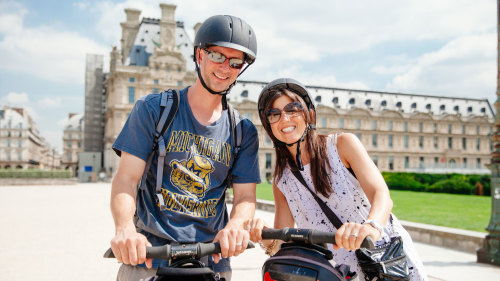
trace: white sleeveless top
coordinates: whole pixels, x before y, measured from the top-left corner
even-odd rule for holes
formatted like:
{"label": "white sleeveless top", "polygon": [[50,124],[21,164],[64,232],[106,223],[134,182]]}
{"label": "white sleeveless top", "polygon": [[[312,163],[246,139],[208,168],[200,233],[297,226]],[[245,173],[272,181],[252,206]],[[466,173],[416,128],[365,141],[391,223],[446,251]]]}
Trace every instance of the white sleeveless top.
{"label": "white sleeveless top", "polygon": [[[317,192],[317,196],[330,207],[338,218],[343,222],[349,222],[364,223],[371,209],[371,205],[358,181],[345,166],[340,159],[337,149],[337,134],[328,136],[327,143],[328,156],[332,170],[328,171],[328,175],[332,184],[333,192],[328,199]],[[290,169],[286,168],[277,186],[286,198],[297,227],[307,229],[314,229],[331,232],[337,231],[313,197],[293,174]],[[399,234],[402,238],[405,251],[407,255],[411,275],[411,280],[427,280],[423,266],[417,254],[409,235],[393,214],[393,224],[387,223],[381,240],[375,244],[380,244],[390,241],[390,236]],[[329,243],[329,248],[333,254],[333,261],[338,264],[346,264],[350,266],[350,270],[358,273],[360,280],[364,280],[364,276],[358,265],[354,251],[349,251],[342,248],[333,251],[333,246]],[[309,163],[301,173],[309,188],[314,191]]]}

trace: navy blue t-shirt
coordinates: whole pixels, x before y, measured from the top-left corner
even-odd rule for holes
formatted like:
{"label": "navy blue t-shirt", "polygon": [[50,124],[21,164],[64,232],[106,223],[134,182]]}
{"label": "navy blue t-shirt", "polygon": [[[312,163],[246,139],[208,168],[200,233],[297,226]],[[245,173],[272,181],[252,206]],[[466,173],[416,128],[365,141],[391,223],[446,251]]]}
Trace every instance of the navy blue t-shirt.
{"label": "navy blue t-shirt", "polygon": [[[219,120],[208,126],[200,124],[193,115],[187,99],[187,88],[180,91],[179,109],[171,125],[164,135],[166,152],[163,174],[162,194],[166,210],[160,210],[155,194],[158,151],[154,152],[153,161],[146,180],[146,189],[139,188],[137,198],[137,224],[142,232],[154,246],[172,242],[208,242],[213,240],[215,236],[227,223],[229,219],[225,202],[226,177],[231,169],[233,183],[260,183],[258,159],[258,140],[256,127],[247,119],[241,118],[243,133],[241,148],[235,161],[232,152],[233,141],[227,110],[225,110]],[[113,145],[113,149],[119,154],[124,151],[146,161],[153,148],[155,130],[160,114],[160,94],[151,94],[138,100],[135,104],[121,132]],[[228,260],[215,265],[215,271],[227,271],[229,266]],[[166,262],[155,260],[154,267],[165,266]]]}

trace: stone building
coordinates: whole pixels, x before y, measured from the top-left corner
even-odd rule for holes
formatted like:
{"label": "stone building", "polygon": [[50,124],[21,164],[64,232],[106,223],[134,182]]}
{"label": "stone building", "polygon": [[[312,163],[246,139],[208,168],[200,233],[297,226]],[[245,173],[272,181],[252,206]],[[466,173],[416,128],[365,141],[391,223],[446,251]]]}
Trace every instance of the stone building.
{"label": "stone building", "polygon": [[[317,129],[319,133],[328,134],[335,132],[350,132],[358,136],[375,163],[381,171],[395,171],[437,173],[472,173],[485,174],[490,173],[486,166],[490,162],[492,147],[491,137],[495,114],[488,100],[438,96],[408,94],[311,86],[307,86],[317,109]],[[257,110],[258,95],[267,83],[250,81],[239,81],[233,88],[228,99],[239,111],[256,125],[259,133],[260,148],[259,155],[262,180],[269,179],[273,172],[274,152],[272,143],[261,124]]]}
{"label": "stone building", "polygon": [[79,153],[83,151],[83,144],[84,122],[84,118],[82,114],[69,113],[67,121],[64,126],[63,137],[63,150],[61,162],[61,165],[63,169],[71,171],[73,177],[78,177],[79,168],[78,163],[78,157]]}
{"label": "stone building", "polygon": [[160,4],[161,12],[161,19],[144,18],[139,21],[140,11],[133,9],[125,9],[126,17],[126,22],[121,23],[122,31],[121,48],[113,47],[110,56],[110,71],[105,81],[106,92],[104,146],[104,169],[108,175],[113,175],[116,171],[119,159],[112,150],[111,146],[121,130],[136,100],[150,93],[157,93],[164,89],[180,89],[195,82],[196,76],[192,60],[193,46],[185,30],[182,22],[176,22],[174,16],[176,5]]}
{"label": "stone building", "polygon": [[[308,86],[317,108],[317,128],[320,133],[331,133],[336,131],[351,132],[358,136],[381,171],[484,173],[490,173],[486,166],[490,162],[491,136],[495,113],[487,99],[478,99],[395,93],[375,91]],[[126,8],[127,21],[122,23],[121,49],[114,47],[111,52],[110,71],[105,81],[106,93],[104,147],[104,168],[109,177],[115,174],[118,162],[118,158],[111,148],[136,100],[145,95],[171,88],[182,88],[195,82],[196,76],[192,59],[193,43],[188,37],[183,24],[174,20],[175,5],[161,4],[162,16],[160,20],[145,18],[139,21],[140,11]],[[232,89],[228,99],[242,115],[254,122],[259,132],[260,148],[259,155],[262,181],[269,179],[273,171],[274,153],[272,144],[260,123],[256,104],[259,93],[267,82],[239,81]]]}
{"label": "stone building", "polygon": [[58,154],[54,149],[50,147],[46,140],[41,136],[34,121],[25,109],[3,106],[0,110],[0,168],[27,169],[52,169],[59,168],[60,158]]}

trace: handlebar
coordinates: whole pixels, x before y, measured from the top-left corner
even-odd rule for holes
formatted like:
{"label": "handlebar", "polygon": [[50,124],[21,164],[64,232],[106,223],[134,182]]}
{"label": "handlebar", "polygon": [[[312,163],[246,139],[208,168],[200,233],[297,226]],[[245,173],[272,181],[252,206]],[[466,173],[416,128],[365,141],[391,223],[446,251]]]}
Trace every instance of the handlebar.
{"label": "handlebar", "polygon": [[[204,243],[198,242],[196,243],[192,243],[173,245],[168,244],[161,246],[146,247],[146,258],[151,258],[167,260],[181,258],[195,258],[199,259],[202,257],[207,256],[213,254],[217,254],[221,252],[220,244],[218,242],[212,243]],[[115,258],[114,254],[110,248],[104,253],[104,258]],[[256,247],[250,240],[246,248],[248,249]]]}
{"label": "handlebar", "polygon": [[[287,242],[301,242],[311,244],[319,244],[326,243],[335,244],[335,232],[326,232],[313,229],[306,229],[290,228],[286,227],[282,229],[263,228],[262,233],[262,239],[276,239],[281,240]],[[375,247],[372,238],[368,235],[363,241],[361,245],[362,248],[372,249]]]}

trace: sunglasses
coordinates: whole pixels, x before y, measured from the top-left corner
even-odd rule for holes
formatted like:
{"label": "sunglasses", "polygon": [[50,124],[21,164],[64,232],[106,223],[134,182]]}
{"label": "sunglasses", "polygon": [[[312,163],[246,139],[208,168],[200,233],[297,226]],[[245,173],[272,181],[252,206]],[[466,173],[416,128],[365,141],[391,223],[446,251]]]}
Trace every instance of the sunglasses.
{"label": "sunglasses", "polygon": [[277,108],[271,108],[267,110],[266,115],[267,121],[271,124],[278,122],[281,118],[282,113],[288,116],[289,117],[296,117],[302,114],[303,112],[303,107],[301,103],[299,102],[291,102],[283,107],[283,109],[281,110]]}
{"label": "sunglasses", "polygon": [[236,69],[240,69],[243,67],[244,63],[244,59],[236,58],[228,58],[222,54],[216,51],[212,51],[207,49],[203,49],[204,51],[208,53],[208,57],[212,62],[220,64],[225,62],[227,58],[229,60],[229,66],[232,68]]}

